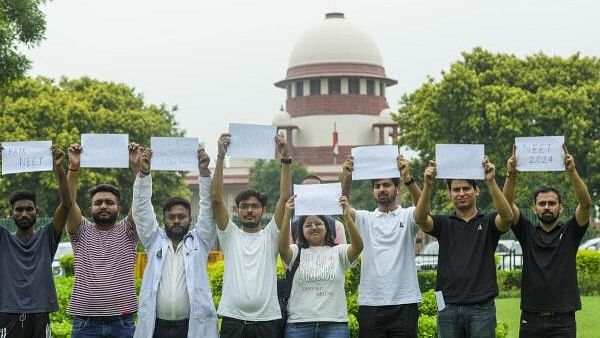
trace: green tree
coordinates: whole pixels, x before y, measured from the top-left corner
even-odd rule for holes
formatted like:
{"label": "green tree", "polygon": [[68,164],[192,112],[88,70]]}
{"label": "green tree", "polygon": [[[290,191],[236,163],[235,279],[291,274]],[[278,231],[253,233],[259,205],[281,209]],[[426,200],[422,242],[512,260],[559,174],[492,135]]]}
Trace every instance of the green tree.
{"label": "green tree", "polygon": [[45,29],[45,16],[39,7],[43,0],[0,0],[0,83],[5,83],[10,80],[17,78],[23,75],[30,65],[30,61],[24,55],[18,51],[18,46],[23,45],[30,47],[39,44],[44,37]]}
{"label": "green tree", "polygon": [[[419,178],[427,160],[434,159],[435,143],[485,143],[487,156],[496,164],[499,184],[503,184],[503,175],[506,170],[506,160],[510,156],[515,136],[564,135],[570,152],[574,155],[578,170],[590,189],[594,204],[598,204],[600,197],[600,59],[576,54],[567,58],[545,55],[541,53],[522,58],[502,53],[495,54],[480,48],[462,54],[462,59],[452,64],[449,71],[441,73],[441,80],[430,79],[414,92],[403,96],[399,110],[395,117],[400,126],[399,143],[417,151],[421,159],[413,161],[413,174]],[[574,206],[576,201],[565,173],[522,173],[519,178],[516,202],[522,207],[532,205],[532,191],[540,184],[553,184],[566,193],[565,201],[568,206]],[[438,212],[449,208],[445,191],[439,191],[434,198],[433,209]],[[480,199],[480,206],[491,209],[489,195],[484,192]]]}
{"label": "green tree", "polygon": [[[279,189],[281,170],[281,163],[277,160],[272,160],[268,161],[264,160],[257,160],[249,172],[250,176],[248,185],[249,189],[256,190],[266,194],[268,196],[267,207],[267,212],[274,212],[275,205],[279,197]],[[291,166],[292,184],[301,184],[301,182],[309,173],[305,166],[295,161]]]}
{"label": "green tree", "polygon": [[[70,143],[80,143],[80,133],[129,133],[129,140],[149,147],[150,136],[182,136],[183,132],[178,129],[173,114],[176,108],[144,104],[143,97],[127,85],[94,80],[86,77],[79,79],[61,79],[57,84],[51,79],[40,77],[35,79],[25,78],[13,81],[0,89],[0,141],[51,140],[65,151]],[[30,189],[37,192],[41,216],[51,216],[58,203],[56,176],[51,172],[4,175],[0,181],[0,209],[8,210],[7,194],[18,189]],[[82,168],[79,175],[78,202],[85,214],[89,205],[88,189],[100,183],[116,184],[122,191],[122,202],[124,211],[128,210],[132,195],[133,173],[127,169],[90,169]],[[183,173],[154,171],[154,202],[159,206],[168,198],[175,195],[187,197],[189,192],[182,180]]]}

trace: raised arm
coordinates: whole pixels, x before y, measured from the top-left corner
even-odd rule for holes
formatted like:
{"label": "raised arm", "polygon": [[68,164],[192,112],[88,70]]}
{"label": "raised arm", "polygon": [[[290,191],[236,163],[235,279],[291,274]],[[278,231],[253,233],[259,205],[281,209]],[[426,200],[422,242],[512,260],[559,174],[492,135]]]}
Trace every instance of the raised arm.
{"label": "raised arm", "polygon": [[[138,174],[141,169],[140,167],[141,163],[141,156],[145,149],[141,147],[136,143],[130,143],[128,146],[129,160],[130,164],[134,177],[134,181]],[[136,230],[135,222],[133,216],[132,208],[130,208],[128,212],[127,218],[129,226],[135,230]],[[148,164],[148,170],[146,175],[149,175],[150,171],[150,168]]]}
{"label": "raised arm", "polygon": [[429,215],[430,211],[430,207],[431,193],[433,184],[436,174],[436,165],[435,161],[430,161],[424,172],[424,182],[423,189],[417,202],[416,207],[413,213],[413,217],[415,221],[420,227],[424,232],[429,232],[433,230],[433,218]]}
{"label": "raised arm", "polygon": [[405,158],[403,154],[399,154],[397,158],[397,166],[399,171],[401,175],[401,179],[403,183],[407,188],[411,196],[414,205],[417,205],[417,201],[418,201],[421,194],[421,190],[415,182],[410,173],[409,163],[407,159]]}
{"label": "raised arm", "polygon": [[[290,236],[290,226],[284,226],[280,228],[278,240],[278,250],[282,260],[286,265],[290,264],[292,256],[292,251],[290,248],[290,244],[289,240]],[[282,219],[283,224],[289,224],[294,207],[294,200],[296,196],[292,195],[287,201],[286,200],[284,213]]]}
{"label": "raised arm", "polygon": [[287,223],[282,223],[283,217],[285,210],[285,205],[287,200],[291,194],[292,187],[291,186],[291,174],[290,172],[291,160],[288,156],[288,151],[287,144],[285,139],[278,135],[274,138],[279,152],[281,156],[281,162],[282,164],[280,182],[280,195],[275,208],[274,215],[275,221],[279,229],[281,229],[283,224],[289,224],[289,219]]}
{"label": "raised arm", "polygon": [[[133,158],[132,162],[138,170],[135,180],[133,190],[133,197],[132,206],[130,212],[135,224],[137,233],[143,245],[147,247],[159,228],[159,225],[151,202],[152,192],[152,178],[150,174],[151,166],[150,168],[152,153],[151,149],[145,149],[140,152],[136,144],[134,150],[138,155]],[[131,144],[130,146],[130,154],[131,152]]]}
{"label": "raised arm", "polygon": [[576,208],[575,215],[578,226],[584,226],[589,223],[590,211],[592,200],[586,185],[577,172],[573,156],[569,154],[566,145],[563,145],[564,153],[565,169],[570,180],[578,200],[578,204]]}
{"label": "raised arm", "polygon": [[495,224],[497,229],[502,232],[509,230],[512,224],[514,215],[513,216],[512,208],[500,189],[495,179],[495,167],[486,155],[483,160],[484,174],[484,180],[492,197],[493,203],[498,213],[495,219]]}
{"label": "raised arm", "polygon": [[230,142],[230,134],[225,133],[220,135],[218,142],[218,153],[214,176],[212,181],[211,198],[214,216],[217,225],[220,230],[225,230],[229,221],[229,215],[223,197],[223,171],[225,155]]}
{"label": "raised arm", "polygon": [[518,176],[517,163],[515,152],[516,152],[516,145],[513,144],[512,154],[507,161],[507,171],[505,181],[503,188],[503,194],[507,201],[511,206],[513,214],[513,220],[512,224],[515,225],[517,224],[520,217],[520,210],[516,204],[514,199],[517,177]]}
{"label": "raised arm", "polygon": [[64,172],[63,162],[65,158],[65,153],[56,146],[52,146],[53,168],[57,176],[60,202],[54,214],[52,222],[53,222],[53,227],[55,234],[61,236],[64,230],[69,212],[72,206],[73,202],[69,188],[65,171]]}
{"label": "raised arm", "polygon": [[199,199],[199,211],[196,228],[202,239],[204,240],[208,247],[212,246],[216,233],[216,228],[214,225],[214,217],[210,195],[211,193],[211,180],[209,167],[210,159],[208,153],[202,148],[200,148],[197,153],[198,159],[199,179],[198,177],[199,185],[198,189]]}
{"label": "raised arm", "polygon": [[363,249],[363,241],[357,226],[354,221],[354,217],[351,213],[352,209],[349,204],[346,196],[340,196],[340,203],[343,209],[344,221],[348,230],[349,235],[351,243],[348,247],[347,254],[350,262],[354,262],[359,256]]}
{"label": "raised arm", "polygon": [[69,210],[67,218],[67,232],[71,235],[75,234],[79,229],[82,219],[82,214],[77,202],[77,195],[78,173],[80,166],[80,159],[82,148],[79,144],[71,144],[68,149],[68,154],[69,162],[67,178],[69,191],[72,198],[72,206]]}
{"label": "raised arm", "polygon": [[[353,161],[353,157],[350,155],[348,155],[345,160],[342,167],[342,196],[345,196],[349,204],[350,199],[350,195],[352,183]],[[356,216],[355,214],[355,210],[350,206],[348,211],[351,218],[355,220]]]}

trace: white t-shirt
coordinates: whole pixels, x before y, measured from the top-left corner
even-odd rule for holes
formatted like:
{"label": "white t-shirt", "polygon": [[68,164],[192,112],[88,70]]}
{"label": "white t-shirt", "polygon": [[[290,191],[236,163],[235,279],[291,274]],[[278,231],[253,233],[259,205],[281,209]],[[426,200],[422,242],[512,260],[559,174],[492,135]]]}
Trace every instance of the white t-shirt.
{"label": "white t-shirt", "polygon": [[268,225],[262,230],[256,233],[245,232],[230,220],[224,231],[217,230],[217,235],[224,252],[224,270],[222,295],[217,312],[220,315],[242,320],[257,321],[267,321],[281,318],[281,314],[277,294],[276,258],[278,253],[277,246],[279,231],[273,217]]}
{"label": "white t-shirt", "polygon": [[[288,307],[288,323],[309,322],[348,322],[345,292],[345,273],[351,266],[347,253],[349,245],[341,244],[332,247],[326,246],[302,248],[299,266],[294,276]],[[298,254],[298,245],[290,245],[293,254],[289,270]]]}
{"label": "white t-shirt", "polygon": [[393,211],[386,213],[381,212],[377,209],[371,212],[363,210],[356,211],[356,223],[362,236],[364,247],[362,252],[361,271],[359,290],[358,304],[368,306],[380,306],[418,303],[422,301],[416,270],[415,259],[415,242],[418,226],[415,222],[413,216],[414,207],[406,208],[399,207]]}

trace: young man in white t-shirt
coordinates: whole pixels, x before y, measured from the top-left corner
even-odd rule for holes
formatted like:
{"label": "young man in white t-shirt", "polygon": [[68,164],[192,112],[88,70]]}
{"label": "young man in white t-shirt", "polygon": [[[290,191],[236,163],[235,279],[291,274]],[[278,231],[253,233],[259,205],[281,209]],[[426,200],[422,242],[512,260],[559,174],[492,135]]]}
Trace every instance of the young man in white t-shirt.
{"label": "young man in white t-shirt", "polygon": [[[415,219],[423,219],[423,211],[414,207],[404,208],[397,203],[400,179],[408,189],[414,204],[418,201],[421,191],[410,174],[408,161],[401,155],[396,159],[401,178],[385,178],[371,180],[373,197],[377,200],[378,207],[373,211],[353,210],[352,213],[361,234],[364,245],[362,256],[358,303],[359,307],[358,317],[360,338],[417,337],[418,317],[418,303],[422,301],[415,265],[415,249],[414,245],[418,228]],[[348,156],[343,165],[343,195],[349,196],[352,179],[353,158]]]}
{"label": "young man in white t-shirt", "polygon": [[237,212],[242,228],[232,222],[223,198],[223,162],[230,140],[230,134],[222,134],[218,141],[218,154],[211,194],[214,214],[217,225],[217,235],[224,252],[225,265],[222,294],[217,312],[222,318],[220,337],[225,338],[279,338],[281,331],[281,313],[277,295],[276,266],[278,252],[277,248],[279,231],[282,222],[285,206],[285,202],[291,191],[290,167],[291,159],[287,157],[287,146],[285,140],[277,135],[275,140],[281,158],[282,168],[280,190],[280,196],[272,219],[263,230],[260,226],[261,219],[266,210],[267,196],[254,190],[245,190],[236,197]]}

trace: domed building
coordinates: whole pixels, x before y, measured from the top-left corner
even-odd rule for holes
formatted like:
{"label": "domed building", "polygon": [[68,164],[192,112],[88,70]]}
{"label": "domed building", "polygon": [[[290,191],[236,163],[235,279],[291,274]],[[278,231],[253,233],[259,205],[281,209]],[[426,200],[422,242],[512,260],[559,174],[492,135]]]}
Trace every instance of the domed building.
{"label": "domed building", "polygon": [[[346,18],[344,14],[339,12],[326,13],[323,21],[308,29],[297,41],[291,53],[285,79],[274,83],[277,87],[285,89],[287,96],[285,108],[275,114],[272,123],[280,130],[285,132],[291,152],[292,157],[308,166],[310,171],[320,176],[325,180],[337,180],[340,168],[329,168],[340,164],[353,146],[391,143],[397,136],[397,124],[391,118],[389,106],[385,97],[386,87],[394,85],[397,81],[387,76],[378,46],[369,34]],[[339,144],[335,147],[335,138]]]}

